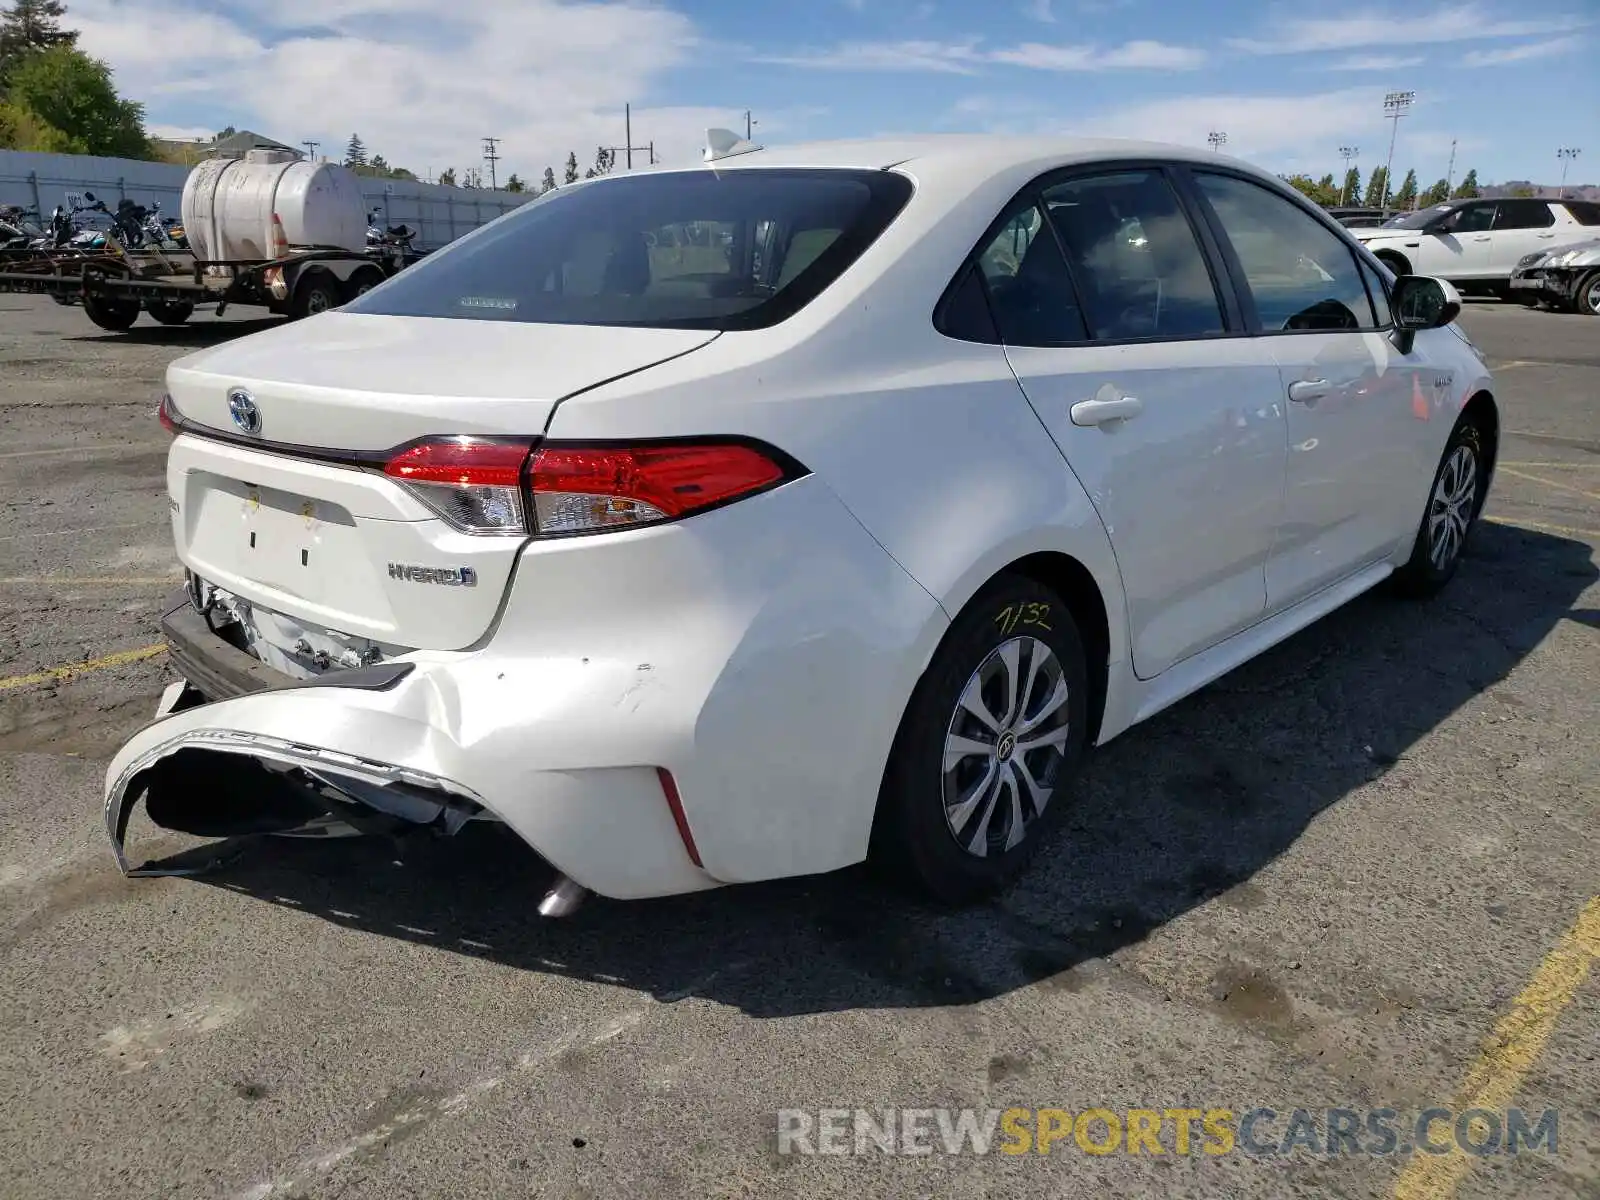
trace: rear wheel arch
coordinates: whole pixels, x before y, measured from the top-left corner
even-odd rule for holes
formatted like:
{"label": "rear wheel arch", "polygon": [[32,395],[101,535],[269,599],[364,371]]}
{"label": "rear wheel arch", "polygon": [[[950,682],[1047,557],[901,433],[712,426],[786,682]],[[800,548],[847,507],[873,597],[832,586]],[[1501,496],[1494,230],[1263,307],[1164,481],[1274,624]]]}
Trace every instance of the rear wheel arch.
{"label": "rear wheel arch", "polygon": [[[1478,427],[1482,438],[1485,461],[1486,478],[1492,479],[1497,458],[1500,435],[1500,419],[1497,405],[1491,393],[1481,390],[1470,397],[1463,409],[1459,421],[1470,421]],[[1487,497],[1487,487],[1478,498],[1476,509],[1481,512]]]}
{"label": "rear wheel arch", "polygon": [[1064,553],[1050,551],[1032,554],[1012,563],[1002,572],[1029,578],[1054,592],[1069,609],[1082,641],[1090,693],[1088,697],[1089,745],[1094,745],[1098,739],[1106,702],[1109,669],[1110,627],[1104,594],[1094,576],[1082,562]]}
{"label": "rear wheel arch", "polygon": [[1383,248],[1374,252],[1374,256],[1392,270],[1398,276],[1413,274],[1412,265],[1406,256],[1395,250],[1387,248]]}

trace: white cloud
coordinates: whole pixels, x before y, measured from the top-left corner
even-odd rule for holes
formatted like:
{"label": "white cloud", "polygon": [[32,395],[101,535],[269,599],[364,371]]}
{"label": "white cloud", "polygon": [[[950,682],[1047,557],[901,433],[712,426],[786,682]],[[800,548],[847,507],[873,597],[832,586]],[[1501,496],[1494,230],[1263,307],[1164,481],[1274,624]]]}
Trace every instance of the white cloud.
{"label": "white cloud", "polygon": [[1259,54],[1273,54],[1344,50],[1372,46],[1418,45],[1551,34],[1579,29],[1589,22],[1587,18],[1566,16],[1527,20],[1515,20],[1492,17],[1481,5],[1467,4],[1441,6],[1430,12],[1406,14],[1378,9],[1332,17],[1287,18],[1269,26],[1259,38],[1228,39],[1235,48]]}
{"label": "white cloud", "polygon": [[1191,69],[1205,62],[1205,53],[1199,49],[1140,39],[1107,49],[1088,45],[1054,45],[1032,42],[996,49],[984,49],[974,40],[947,42],[924,40],[846,43],[830,49],[759,57],[755,61],[824,70],[929,72],[972,75],[986,63],[1060,72],[1154,69],[1160,70]]}
{"label": "white cloud", "polygon": [[1425,61],[1423,56],[1390,55],[1378,54],[1356,54],[1329,65],[1328,69],[1338,71],[1388,71],[1421,64]]}
{"label": "white cloud", "polygon": [[[586,166],[599,145],[620,145],[624,139],[623,105],[653,92],[667,71],[686,62],[700,41],[689,18],[649,0],[481,0],[442,6],[431,0],[278,0],[254,13],[250,28],[203,0],[73,0],[71,15],[85,49],[111,62],[123,93],[145,100],[154,125],[250,128],[292,144],[313,138],[334,153],[357,131],[371,150],[418,173],[478,165],[483,135],[502,138],[500,174],[536,175],[574,150]],[[634,144],[655,140],[658,154],[672,161],[693,161],[708,124],[732,126],[743,115],[716,109],[641,105],[633,111]],[[781,129],[782,115],[763,113],[765,131]]]}
{"label": "white cloud", "polygon": [[1156,69],[1160,70],[1193,69],[1205,63],[1205,53],[1200,49],[1138,39],[1107,50],[1085,45],[1050,45],[1031,43],[994,51],[987,55],[989,61],[1011,65],[1054,71],[1093,71],[1127,69]]}
{"label": "white cloud", "polygon": [[1381,104],[1382,90],[1354,88],[1315,94],[1297,93],[1277,96],[1220,94],[1185,96],[1146,102],[1097,114],[1056,129],[1060,132],[1086,136],[1124,137],[1205,147],[1210,131],[1226,132],[1228,153],[1239,157],[1281,159],[1281,155],[1302,153],[1309,144],[1326,143],[1331,148],[1353,131],[1371,127]]}
{"label": "white cloud", "polygon": [[1525,43],[1494,50],[1473,51],[1465,55],[1462,60],[1463,65],[1470,67],[1479,67],[1535,60],[1571,52],[1581,44],[1580,40],[1572,37],[1563,37],[1542,41]]}
{"label": "white cloud", "polygon": [[973,74],[980,59],[975,42],[950,43],[927,40],[905,40],[889,42],[867,42],[845,43],[827,50],[801,51],[793,54],[756,56],[755,62],[827,70],[872,71],[894,72],[898,71]]}

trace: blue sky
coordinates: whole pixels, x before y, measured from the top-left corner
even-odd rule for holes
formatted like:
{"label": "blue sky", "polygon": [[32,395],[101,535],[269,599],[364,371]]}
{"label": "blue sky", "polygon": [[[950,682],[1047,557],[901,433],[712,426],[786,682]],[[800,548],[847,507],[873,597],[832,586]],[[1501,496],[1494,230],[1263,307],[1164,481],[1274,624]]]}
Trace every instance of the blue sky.
{"label": "blue sky", "polygon": [[233,123],[291,142],[315,138],[328,152],[358,131],[371,148],[421,173],[480,165],[480,137],[502,137],[500,172],[535,177],[573,148],[587,164],[597,145],[623,142],[622,105],[631,101],[635,144],[653,141],[665,161],[693,161],[706,124],[742,126],[745,108],[755,111],[757,140],[770,143],[930,131],[992,131],[1121,135],[1202,144],[1211,130],[1227,133],[1227,150],[1280,171],[1337,172],[1340,145],[1357,145],[1364,171],[1384,161],[1390,130],[1381,110],[1385,91],[1412,89],[1416,104],[1399,128],[1395,173],[1414,166],[1425,184],[1443,175],[1455,140],[1457,178],[1471,167],[1485,180],[1557,178],[1557,146],[1583,147],[1571,180],[1600,179],[1600,7],[1595,0],[1491,0],[1355,6],[1272,6],[1229,0],[767,0],[454,0],[69,0],[69,22],[82,29],[84,46],[112,63],[123,91],[144,101],[156,132],[193,136]]}

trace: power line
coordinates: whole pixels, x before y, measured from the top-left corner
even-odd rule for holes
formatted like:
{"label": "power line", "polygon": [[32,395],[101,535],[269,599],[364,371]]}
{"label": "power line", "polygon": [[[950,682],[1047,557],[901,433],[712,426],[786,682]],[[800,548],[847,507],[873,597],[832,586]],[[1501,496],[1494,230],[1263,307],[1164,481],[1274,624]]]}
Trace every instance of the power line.
{"label": "power line", "polygon": [[483,157],[489,168],[491,181],[491,189],[495,189],[497,185],[496,165],[501,157],[497,152],[497,145],[501,138],[487,136],[482,139],[484,148]]}
{"label": "power line", "polygon": [[1350,165],[1353,160],[1359,161],[1360,150],[1358,146],[1345,145],[1339,148],[1339,153],[1345,164],[1345,185],[1341,191],[1341,203],[1348,205],[1353,202],[1350,196]]}

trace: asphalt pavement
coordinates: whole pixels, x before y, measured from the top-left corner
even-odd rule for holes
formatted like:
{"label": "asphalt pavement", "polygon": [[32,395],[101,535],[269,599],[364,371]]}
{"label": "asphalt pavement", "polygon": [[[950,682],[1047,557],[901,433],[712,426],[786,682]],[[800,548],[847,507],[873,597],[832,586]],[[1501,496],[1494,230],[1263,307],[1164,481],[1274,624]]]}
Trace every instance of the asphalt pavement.
{"label": "asphalt pavement", "polygon": [[[242,318],[110,335],[45,300],[0,295],[0,1195],[20,1197],[713,1197],[1133,1195],[1594,1198],[1600,1187],[1600,901],[1600,321],[1473,302],[1462,322],[1496,368],[1505,429],[1498,483],[1462,574],[1432,603],[1367,596],[1094,755],[1070,826],[1024,881],[996,902],[956,914],[915,906],[856,871],[646,903],[592,902],[568,922],[534,914],[546,879],[516,842],[487,830],[397,853],[382,841],[258,842],[221,871],[198,879],[123,880],[114,869],[99,818],[106,758],[149,717],[170,669],[156,651],[156,605],[175,581],[156,407],[164,365],[188,349],[264,326]],[[1174,1153],[1174,1117],[1165,1116],[1164,1153],[1092,1152],[1110,1125],[1073,1126],[1084,1111],[1175,1110],[1270,1110],[1250,1144],[1283,1149],[1295,1110],[1418,1113],[1432,1106],[1557,1113],[1556,1153],[1465,1155],[1283,1152]],[[902,1153],[820,1154],[835,1109],[1027,1109],[1032,1130],[1068,1123],[1049,1153]],[[132,851],[147,858],[165,843],[145,824]]]}

